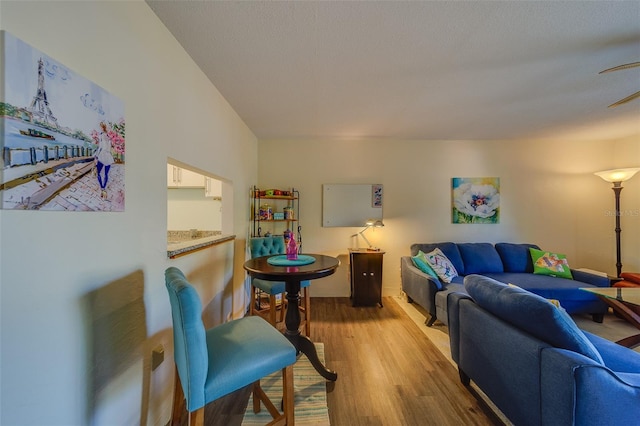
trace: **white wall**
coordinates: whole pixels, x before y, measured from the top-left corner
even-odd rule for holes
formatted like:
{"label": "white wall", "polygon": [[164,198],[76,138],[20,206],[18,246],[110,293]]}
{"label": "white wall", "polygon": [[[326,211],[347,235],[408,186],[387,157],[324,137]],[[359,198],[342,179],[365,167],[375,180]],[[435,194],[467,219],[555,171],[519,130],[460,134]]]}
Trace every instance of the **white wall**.
{"label": "white wall", "polygon": [[167,230],[188,230],[192,229],[205,230],[221,230],[221,218],[222,200],[209,197],[205,197],[204,188],[182,188],[180,189],[167,189],[167,198],[168,196],[167,211],[168,218],[167,225]]}
{"label": "white wall", "polygon": [[[339,140],[259,141],[259,181],[264,188],[295,186],[300,192],[300,217],[305,251],[337,255],[343,262],[337,273],[312,286],[313,296],[349,295],[347,249],[358,244],[351,236],[362,228],[322,228],[322,183],[382,183],[384,187],[384,228],[367,231],[367,238],[385,251],[383,289],[386,295],[398,295],[400,287],[399,258],[409,253],[409,245],[415,242],[453,241],[458,242],[533,242],[545,249],[566,253],[571,266],[597,269],[615,275],[614,217],[608,216],[613,208],[613,194],[608,185],[592,172],[613,168],[640,166],[640,138],[635,134],[627,139],[591,142],[578,140],[488,141],[423,141]],[[501,217],[498,225],[464,225],[451,223],[451,178],[494,176],[501,178]],[[623,240],[623,264],[626,270],[640,270],[640,198],[640,174],[624,185],[622,208],[630,213],[622,218]]]}
{"label": "white wall", "polygon": [[[244,303],[244,249],[247,230],[248,190],[257,180],[257,140],[143,1],[116,2],[0,2],[0,27],[104,88],[124,102],[126,115],[126,211],[122,213],[73,213],[0,210],[0,354],[0,425],[166,424],[169,418],[173,376],[171,320],[163,273],[168,266],[179,266],[197,287],[205,307],[206,321],[211,325],[242,314]],[[167,204],[166,167],[168,156],[233,181],[233,194],[225,194],[225,233],[236,234],[239,239],[171,261],[166,257]],[[165,347],[166,360],[155,372],[149,372],[150,351],[159,344]]]}

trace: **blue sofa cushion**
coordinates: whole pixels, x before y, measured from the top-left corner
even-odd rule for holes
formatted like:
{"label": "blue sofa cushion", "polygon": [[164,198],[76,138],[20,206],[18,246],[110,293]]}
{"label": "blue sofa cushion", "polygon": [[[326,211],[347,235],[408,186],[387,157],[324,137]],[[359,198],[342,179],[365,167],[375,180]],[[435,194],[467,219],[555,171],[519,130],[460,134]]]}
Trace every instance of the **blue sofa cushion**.
{"label": "blue sofa cushion", "polygon": [[483,275],[504,283],[510,283],[536,294],[547,299],[555,299],[559,300],[562,306],[569,314],[580,313],[586,313],[590,314],[603,313],[607,312],[607,305],[593,294],[585,291],[578,290],[578,287],[591,287],[592,285],[585,283],[577,283],[576,281],[563,278],[525,273],[506,273],[485,273]]}
{"label": "blue sofa cushion", "polygon": [[[586,301],[599,300],[594,294],[584,291],[579,291],[574,280],[543,275],[520,273],[487,273],[483,275],[505,284],[509,283],[538,295],[547,299],[561,299]],[[581,287],[594,287],[586,283],[578,285]]]}
{"label": "blue sofa cushion", "polygon": [[502,260],[504,268],[504,272],[522,272],[533,273],[533,264],[530,253],[529,248],[539,249],[538,245],[524,243],[520,244],[516,243],[495,243],[495,248]]}
{"label": "blue sofa cushion", "polygon": [[423,251],[424,253],[428,253],[432,251],[436,248],[439,248],[442,252],[450,261],[460,276],[466,274],[463,261],[458,248],[458,245],[452,242],[441,242],[439,243],[417,243],[411,245],[411,252],[412,256],[417,254],[419,250]]}
{"label": "blue sofa cushion", "polygon": [[595,347],[589,340],[565,311],[557,308],[546,299],[518,287],[513,287],[481,275],[467,275],[464,280],[465,289],[479,306],[505,321],[519,328],[537,338],[555,347],[572,351],[588,357],[603,365],[603,360]]}
{"label": "blue sofa cushion", "polygon": [[464,263],[464,268],[465,274],[490,273],[499,273],[504,272],[503,264],[500,256],[494,246],[489,243],[458,243],[458,248]]}

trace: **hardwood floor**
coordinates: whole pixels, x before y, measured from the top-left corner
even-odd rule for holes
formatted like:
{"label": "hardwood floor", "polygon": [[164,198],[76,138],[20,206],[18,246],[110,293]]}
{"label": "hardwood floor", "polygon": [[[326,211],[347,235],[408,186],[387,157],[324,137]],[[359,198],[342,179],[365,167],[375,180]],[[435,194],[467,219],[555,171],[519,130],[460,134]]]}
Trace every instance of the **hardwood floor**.
{"label": "hardwood floor", "polygon": [[[331,426],[381,425],[398,426],[403,425],[498,425],[503,424],[484,403],[460,383],[456,369],[438,350],[392,298],[386,296],[383,300],[384,307],[352,307],[349,298],[312,298],[312,341],[325,343],[326,366],[338,372],[338,381],[326,385]],[[206,406],[206,425],[240,425],[249,396],[249,390],[245,388]]]}

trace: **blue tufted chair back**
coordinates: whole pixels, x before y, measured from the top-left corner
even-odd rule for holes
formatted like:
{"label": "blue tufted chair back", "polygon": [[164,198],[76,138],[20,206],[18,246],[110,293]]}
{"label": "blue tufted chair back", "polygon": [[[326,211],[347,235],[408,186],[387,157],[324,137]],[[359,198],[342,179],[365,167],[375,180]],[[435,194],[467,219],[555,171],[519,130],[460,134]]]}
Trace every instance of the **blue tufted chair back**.
{"label": "blue tufted chair back", "polygon": [[286,253],[285,252],[284,236],[270,236],[268,237],[255,237],[250,239],[250,249],[252,258],[264,256],[269,255],[282,254]]}
{"label": "blue tufted chair back", "polygon": [[178,268],[170,267],[165,271],[165,282],[169,295],[173,321],[174,345],[174,358],[184,393],[188,410],[192,411],[205,405],[205,381],[207,377],[208,365],[208,353],[205,328],[201,318],[202,312],[202,307],[200,299],[196,291]]}

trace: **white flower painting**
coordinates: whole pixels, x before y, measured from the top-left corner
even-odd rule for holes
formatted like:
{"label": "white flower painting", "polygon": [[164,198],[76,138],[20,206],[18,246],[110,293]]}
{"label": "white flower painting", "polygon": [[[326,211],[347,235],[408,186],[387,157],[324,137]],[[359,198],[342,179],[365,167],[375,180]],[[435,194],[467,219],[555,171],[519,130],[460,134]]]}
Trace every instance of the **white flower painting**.
{"label": "white flower painting", "polygon": [[486,177],[482,178],[452,178],[452,223],[481,224],[494,224],[499,223],[500,208],[499,178],[495,177]]}

